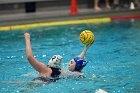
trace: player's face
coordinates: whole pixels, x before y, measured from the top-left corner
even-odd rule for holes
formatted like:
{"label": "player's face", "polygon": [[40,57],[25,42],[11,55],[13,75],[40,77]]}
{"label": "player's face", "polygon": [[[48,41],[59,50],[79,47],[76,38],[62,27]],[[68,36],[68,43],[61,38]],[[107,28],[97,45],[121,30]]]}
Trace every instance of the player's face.
{"label": "player's face", "polygon": [[73,59],[71,60],[70,61],[68,65],[69,72],[70,71],[74,71],[76,63],[75,63]]}

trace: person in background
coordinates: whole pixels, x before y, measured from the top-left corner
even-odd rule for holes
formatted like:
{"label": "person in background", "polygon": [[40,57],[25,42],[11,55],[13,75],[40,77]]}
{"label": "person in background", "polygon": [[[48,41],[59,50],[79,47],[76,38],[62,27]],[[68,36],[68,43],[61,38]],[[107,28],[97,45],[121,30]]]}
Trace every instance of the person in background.
{"label": "person in background", "polygon": [[[97,13],[98,12],[102,10],[99,6],[99,0],[94,0],[94,9]],[[110,0],[105,0],[105,4],[106,8],[111,9],[111,7],[109,1]]]}

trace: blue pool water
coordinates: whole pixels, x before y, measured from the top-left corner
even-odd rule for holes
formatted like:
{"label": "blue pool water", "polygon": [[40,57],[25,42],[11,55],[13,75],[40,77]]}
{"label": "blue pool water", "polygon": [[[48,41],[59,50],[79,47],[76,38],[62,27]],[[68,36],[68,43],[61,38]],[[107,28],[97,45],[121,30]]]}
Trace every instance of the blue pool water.
{"label": "blue pool water", "polygon": [[[0,93],[19,93],[17,92],[26,93],[94,93],[99,89],[105,90],[109,93],[140,93],[140,34],[140,21],[133,21],[135,22],[129,20],[125,21],[117,21],[109,23],[101,24],[93,24],[71,25],[51,27],[45,27],[27,30],[0,32]],[[46,64],[49,59],[52,55],[57,54],[63,55],[64,66],[67,66],[68,61],[72,58],[76,56],[81,52],[84,47],[79,40],[79,35],[81,31],[87,29],[92,30],[95,36],[95,42],[87,52],[86,58],[89,63],[84,69],[87,79],[61,79],[56,82],[49,84],[25,84],[39,75],[31,66],[28,62],[26,58],[25,51],[25,47],[24,32],[29,32],[31,35],[31,41],[33,52],[36,58],[42,62]],[[96,74],[97,77],[95,78],[92,77],[92,74]],[[11,83],[9,82],[17,82],[20,84]]]}

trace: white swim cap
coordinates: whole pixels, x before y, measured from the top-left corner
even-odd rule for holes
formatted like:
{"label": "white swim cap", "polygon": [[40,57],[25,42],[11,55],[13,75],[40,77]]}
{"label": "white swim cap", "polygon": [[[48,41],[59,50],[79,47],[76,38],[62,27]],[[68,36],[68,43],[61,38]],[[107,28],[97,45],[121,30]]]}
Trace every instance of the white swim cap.
{"label": "white swim cap", "polygon": [[62,56],[58,55],[54,55],[49,61],[48,64],[50,67],[59,68],[61,68],[61,64]]}

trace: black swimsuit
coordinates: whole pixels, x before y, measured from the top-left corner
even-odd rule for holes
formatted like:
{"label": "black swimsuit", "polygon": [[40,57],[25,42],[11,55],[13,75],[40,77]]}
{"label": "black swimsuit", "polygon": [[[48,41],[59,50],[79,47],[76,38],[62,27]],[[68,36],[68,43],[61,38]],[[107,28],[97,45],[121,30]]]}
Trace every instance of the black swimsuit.
{"label": "black swimsuit", "polygon": [[34,79],[33,80],[33,81],[38,80],[45,82],[49,82],[47,83],[52,82],[54,82],[59,79],[59,75],[61,74],[60,70],[62,69],[51,67],[49,67],[53,70],[52,71],[51,77],[53,78],[46,77],[48,76],[44,77],[45,76],[38,77]]}
{"label": "black swimsuit", "polygon": [[60,70],[62,69],[51,67],[49,67],[53,70],[52,71],[51,77],[56,78],[57,76],[58,78],[61,73]]}

